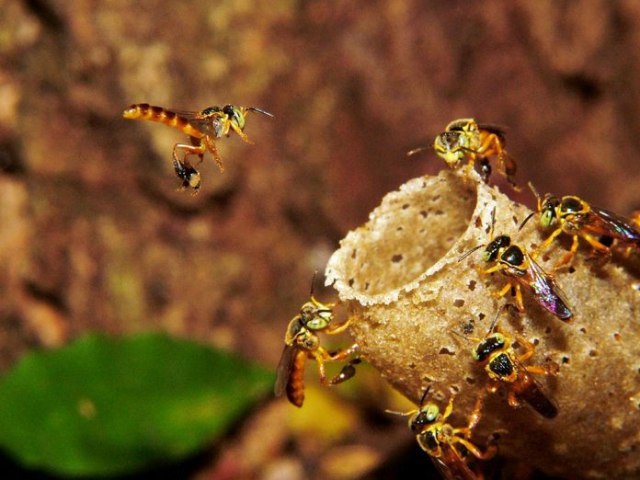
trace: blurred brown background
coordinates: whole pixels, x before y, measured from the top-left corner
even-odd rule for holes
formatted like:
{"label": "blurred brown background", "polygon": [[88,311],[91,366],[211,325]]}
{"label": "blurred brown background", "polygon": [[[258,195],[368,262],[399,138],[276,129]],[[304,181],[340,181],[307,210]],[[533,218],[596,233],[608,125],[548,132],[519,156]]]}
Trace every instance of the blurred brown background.
{"label": "blurred brown background", "polygon": [[[464,116],[507,127],[509,151],[519,164],[518,182],[532,180],[540,191],[582,195],[596,204],[624,213],[638,206],[640,135],[640,3],[632,1],[424,1],[416,0],[331,2],[320,0],[280,1],[220,0],[211,2],[0,0],[0,367],[6,371],[27,349],[60,346],[89,329],[118,333],[157,329],[223,347],[276,368],[286,324],[307,297],[313,271],[319,271],[346,232],[364,222],[383,195],[413,176],[437,172],[444,165],[431,152],[407,159],[406,150],[431,142],[450,120]],[[202,168],[203,184],[199,196],[180,191],[170,163],[172,144],[186,140],[181,133],[162,125],[121,119],[122,109],[138,101],[190,111],[228,103],[265,108],[277,117],[249,116],[246,132],[256,145],[246,145],[235,135],[218,143],[227,171],[221,176],[208,155]],[[360,445],[375,467],[392,448],[374,444],[388,430],[365,426],[342,444]],[[290,478],[331,451],[298,444]],[[291,451],[289,434],[283,433],[274,454]],[[232,478],[220,474],[222,460],[207,469],[212,478]],[[402,423],[399,441],[412,440],[403,423],[391,418],[390,423]],[[274,419],[294,409],[279,401]],[[318,297],[330,301],[331,291],[322,289],[316,280]],[[236,471],[261,478],[256,466]],[[531,194],[525,190],[518,198],[531,203]],[[362,407],[363,398],[343,408]]]}

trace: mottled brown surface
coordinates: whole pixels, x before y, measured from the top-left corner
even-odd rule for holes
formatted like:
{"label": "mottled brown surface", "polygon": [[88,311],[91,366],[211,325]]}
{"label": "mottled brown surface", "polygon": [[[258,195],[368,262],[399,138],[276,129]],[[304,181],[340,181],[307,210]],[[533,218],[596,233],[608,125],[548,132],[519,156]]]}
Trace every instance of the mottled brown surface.
{"label": "mottled brown surface", "polygon": [[[0,363],[6,370],[29,348],[58,346],[87,330],[118,332],[158,329],[227,347],[275,367],[285,326],[307,295],[312,271],[321,270],[343,234],[363,221],[384,193],[419,174],[436,172],[442,166],[432,153],[406,159],[406,150],[428,142],[453,118],[468,116],[508,127],[509,152],[519,161],[519,180],[532,179],[539,190],[578,194],[622,213],[638,205],[640,134],[640,66],[640,8],[635,1],[530,2],[526,1],[326,1],[259,2],[224,0],[211,2],[0,0]],[[250,116],[246,132],[256,142],[252,147],[233,137],[218,143],[228,170],[221,176],[209,157],[202,169],[204,185],[196,198],[178,190],[169,160],[173,143],[186,139],[166,126],[121,120],[121,110],[136,101],[189,110],[227,103],[259,106],[277,115],[275,119]]]}

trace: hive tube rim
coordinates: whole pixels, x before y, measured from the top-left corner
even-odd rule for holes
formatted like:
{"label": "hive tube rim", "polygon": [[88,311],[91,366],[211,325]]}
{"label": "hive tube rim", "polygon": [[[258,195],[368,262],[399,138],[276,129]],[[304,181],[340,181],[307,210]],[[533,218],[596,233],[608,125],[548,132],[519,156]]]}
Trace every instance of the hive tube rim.
{"label": "hive tube rim", "polygon": [[[442,170],[437,176],[427,175],[410,179],[396,190],[386,194],[379,206],[375,208],[364,225],[348,233],[340,243],[340,247],[334,253],[328,261],[325,273],[325,286],[332,286],[337,290],[342,301],[356,300],[363,306],[378,304],[389,304],[397,301],[401,294],[410,292],[448,265],[458,262],[463,254],[480,243],[480,237],[477,233],[477,218],[481,219],[481,226],[491,225],[491,208],[486,208],[496,202],[491,188],[486,185],[475,171],[465,172],[461,170]],[[424,271],[402,285],[379,293],[369,294],[349,284],[348,273],[342,268],[349,263],[344,256],[351,255],[351,244],[361,244],[365,235],[370,234],[376,230],[372,226],[381,212],[391,203],[403,195],[410,195],[417,189],[426,189],[425,182],[459,182],[448,190],[454,195],[458,188],[464,188],[475,193],[475,204],[465,229],[460,232],[447,251]],[[432,217],[430,221],[448,221],[446,214],[439,217]],[[469,242],[470,238],[476,239],[477,243]]]}

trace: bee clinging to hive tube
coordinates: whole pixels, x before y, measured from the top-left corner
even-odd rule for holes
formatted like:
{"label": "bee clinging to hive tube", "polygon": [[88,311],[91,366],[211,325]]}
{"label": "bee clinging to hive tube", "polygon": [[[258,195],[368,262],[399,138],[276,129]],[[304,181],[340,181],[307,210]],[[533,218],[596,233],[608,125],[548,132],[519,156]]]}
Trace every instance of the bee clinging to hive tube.
{"label": "bee clinging to hive tube", "polygon": [[318,333],[337,334],[345,331],[349,325],[350,319],[339,325],[332,325],[334,304],[324,304],[315,299],[312,292],[309,301],[302,306],[299,313],[289,323],[285,336],[285,345],[277,369],[277,375],[275,387],[275,395],[279,397],[286,393],[289,400],[293,405],[301,407],[304,400],[304,369],[307,359],[314,359],[317,364],[321,383],[327,385],[334,385],[344,382],[355,375],[355,365],[359,362],[358,358],[350,360],[334,378],[328,380],[325,371],[324,362],[344,360],[359,350],[358,344],[353,344],[348,348],[331,354],[321,346]]}
{"label": "bee clinging to hive tube", "polygon": [[485,274],[496,272],[501,272],[510,279],[497,296],[504,296],[511,288],[515,288],[516,294],[516,302],[519,310],[524,311],[521,287],[525,287],[531,294],[538,304],[562,320],[567,321],[572,317],[572,313],[565,298],[564,294],[552,275],[544,271],[524,248],[512,243],[510,237],[505,235],[500,235],[486,246],[483,258],[486,262],[495,262],[495,265],[485,270]]}
{"label": "bee clinging to hive tube", "polygon": [[[525,310],[523,301],[522,288],[526,289],[537,303],[558,318],[564,321],[570,321],[572,314],[564,294],[552,275],[544,271],[524,248],[512,243],[510,237],[506,235],[499,235],[486,246],[483,256],[484,262],[494,262],[493,266],[483,271],[484,275],[496,272],[500,272],[508,278],[507,284],[496,295],[501,298],[514,288],[516,304],[521,313]],[[466,253],[460,260],[465,258],[474,251],[484,246],[480,245]]]}
{"label": "bee clinging to hive tube", "polygon": [[560,198],[550,194],[545,194],[542,198],[529,181],[529,186],[537,199],[537,206],[539,217],[539,224],[544,228],[556,228],[541,245],[540,250],[546,249],[560,234],[565,233],[572,237],[572,244],[569,251],[560,262],[558,266],[569,264],[578,248],[579,238],[584,239],[596,252],[606,255],[610,255],[613,243],[623,248],[640,252],[640,227],[633,219],[629,220],[609,211],[591,205],[577,196],[565,196]]}
{"label": "bee clinging to hive tube", "polygon": [[[508,281],[495,296],[502,297],[513,290],[515,294],[516,305],[519,311],[525,312],[522,291],[523,286],[538,304],[563,321],[570,321],[572,314],[564,293],[555,280],[553,275],[544,271],[531,255],[522,247],[512,242],[509,236],[503,235],[493,238],[493,231],[495,223],[495,208],[491,214],[491,236],[493,240],[488,243],[483,254],[483,261],[495,264],[481,273],[485,274],[500,272],[507,277]],[[470,249],[459,258],[458,262],[460,262],[485,245],[479,245]]]}
{"label": "bee clinging to hive tube", "polygon": [[493,441],[489,442],[484,452],[471,442],[470,438],[473,430],[480,420],[483,401],[482,394],[478,399],[466,427],[455,428],[446,421],[453,412],[454,396],[451,397],[443,413],[436,403],[430,402],[425,404],[425,400],[431,388],[426,388],[418,408],[408,412],[387,412],[410,417],[408,423],[409,427],[416,436],[417,443],[430,457],[443,478],[448,479],[479,480],[483,476],[476,471],[472,470],[469,464],[472,459],[483,460],[490,460],[497,452],[497,446]]}
{"label": "bee clinging to hive tube", "polygon": [[[129,119],[137,119],[155,121],[176,128],[190,137],[191,145],[178,143],[173,146],[173,163],[176,174],[182,181],[184,187],[190,187],[196,192],[200,186],[200,175],[189,160],[190,156],[196,155],[202,162],[205,151],[210,151],[220,171],[224,172],[224,166],[216,146],[216,140],[224,136],[228,136],[232,130],[245,142],[252,143],[244,132],[246,121],[246,117],[249,112],[257,112],[273,118],[271,113],[255,107],[245,107],[230,105],[209,107],[199,112],[183,111],[175,111],[143,103],[132,105],[123,112],[123,117]],[[184,153],[181,159],[179,152]]]}
{"label": "bee clinging to hive tube", "polygon": [[486,124],[479,124],[472,118],[453,120],[446,126],[445,131],[436,136],[433,145],[435,152],[452,168],[459,168],[464,160],[468,161],[467,168],[472,169],[477,159],[480,163],[480,168],[482,179],[486,182],[491,173],[491,167],[489,161],[489,157],[495,157],[497,162],[498,170],[507,180],[515,190],[520,190],[514,179],[517,169],[517,165],[513,159],[507,152],[505,148],[505,133],[498,127]]}
{"label": "bee clinging to hive tube", "polygon": [[547,397],[538,382],[532,375],[556,375],[560,369],[556,363],[550,362],[543,366],[529,365],[524,365],[534,354],[535,346],[521,336],[516,336],[517,343],[524,349],[524,353],[518,355],[514,349],[512,337],[495,329],[498,319],[504,308],[501,308],[493,322],[486,337],[478,341],[472,352],[473,358],[483,367],[489,378],[488,390],[493,393],[502,387],[506,387],[508,392],[507,399],[510,406],[517,407],[524,401],[543,417],[551,419],[557,417],[558,409],[554,402]]}

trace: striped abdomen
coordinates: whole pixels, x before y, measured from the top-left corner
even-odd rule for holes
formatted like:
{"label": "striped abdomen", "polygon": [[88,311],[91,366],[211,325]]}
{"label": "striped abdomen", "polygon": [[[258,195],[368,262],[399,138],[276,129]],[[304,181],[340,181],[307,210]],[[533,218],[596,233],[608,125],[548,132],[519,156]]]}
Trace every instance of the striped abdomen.
{"label": "striped abdomen", "polygon": [[159,122],[178,129],[192,137],[201,138],[205,135],[200,131],[192,127],[186,118],[176,113],[158,106],[152,106],[145,103],[132,105],[123,112],[123,117],[129,119],[139,119]]}
{"label": "striped abdomen", "polygon": [[294,359],[286,389],[287,396],[291,403],[298,407],[302,406],[304,399],[304,382],[305,364],[307,357],[307,352],[303,350],[296,350]]}

